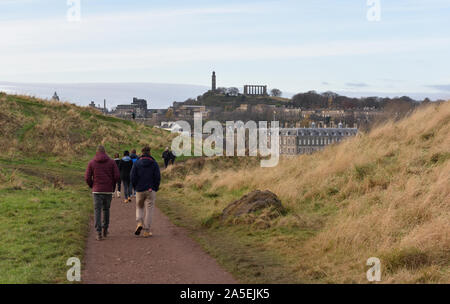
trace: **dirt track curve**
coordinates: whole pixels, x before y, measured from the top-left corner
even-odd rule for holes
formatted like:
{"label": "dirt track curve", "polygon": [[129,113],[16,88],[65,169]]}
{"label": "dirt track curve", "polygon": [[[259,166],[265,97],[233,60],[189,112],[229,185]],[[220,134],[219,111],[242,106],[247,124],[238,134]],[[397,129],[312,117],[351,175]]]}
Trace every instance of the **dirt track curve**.
{"label": "dirt track curve", "polygon": [[214,259],[206,253],[202,249],[194,240],[189,237],[187,230],[176,226],[157,208],[154,209],[152,231],[154,236],[150,238],[135,237],[134,232],[136,226],[135,217],[135,199],[129,204],[124,204],[121,199],[113,199],[111,206],[111,211],[109,235],[106,239],[98,242],[95,238],[96,233],[91,219],[90,231],[87,242],[82,274],[82,282],[89,284],[219,284],[237,283],[229,273],[222,269]]}

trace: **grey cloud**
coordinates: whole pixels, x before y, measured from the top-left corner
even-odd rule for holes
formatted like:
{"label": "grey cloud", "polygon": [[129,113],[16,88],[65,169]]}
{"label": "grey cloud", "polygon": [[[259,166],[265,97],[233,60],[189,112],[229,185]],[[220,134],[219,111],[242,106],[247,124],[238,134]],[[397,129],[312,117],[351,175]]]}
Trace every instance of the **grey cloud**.
{"label": "grey cloud", "polygon": [[365,83],[361,83],[363,82],[359,83],[347,83],[345,84],[349,87],[369,87],[369,85]]}
{"label": "grey cloud", "polygon": [[450,92],[450,84],[448,85],[427,85],[427,87],[439,90],[440,91],[446,92]]}

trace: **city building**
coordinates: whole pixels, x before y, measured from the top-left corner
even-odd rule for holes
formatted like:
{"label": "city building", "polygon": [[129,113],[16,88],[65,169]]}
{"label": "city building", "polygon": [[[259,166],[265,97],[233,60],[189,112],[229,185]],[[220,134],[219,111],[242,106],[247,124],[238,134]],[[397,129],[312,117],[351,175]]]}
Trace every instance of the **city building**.
{"label": "city building", "polygon": [[280,129],[280,155],[289,155],[310,154],[324,149],[328,145],[335,143],[338,143],[347,138],[356,135],[359,129],[355,128],[344,128],[342,123],[338,124],[338,128],[316,128],[314,122],[310,128],[300,128]]}
{"label": "city building", "polygon": [[194,118],[194,114],[197,113],[202,113],[203,117],[204,118],[208,118],[210,113],[206,106],[185,105],[180,105],[176,107],[173,107],[173,115],[179,119],[189,120]]}
{"label": "city building", "polygon": [[131,117],[134,112],[135,118],[147,118],[148,112],[149,112],[147,102],[145,99],[139,99],[135,97],[134,96],[132,104],[128,104],[118,105],[114,111],[114,115],[121,117]]}
{"label": "city building", "polygon": [[90,105],[89,103],[89,107],[90,107],[97,110],[102,112],[103,113],[107,114],[108,112],[107,108],[106,107],[106,100],[104,100],[104,105],[102,108],[100,104],[97,105],[96,106],[94,101],[91,101]]}

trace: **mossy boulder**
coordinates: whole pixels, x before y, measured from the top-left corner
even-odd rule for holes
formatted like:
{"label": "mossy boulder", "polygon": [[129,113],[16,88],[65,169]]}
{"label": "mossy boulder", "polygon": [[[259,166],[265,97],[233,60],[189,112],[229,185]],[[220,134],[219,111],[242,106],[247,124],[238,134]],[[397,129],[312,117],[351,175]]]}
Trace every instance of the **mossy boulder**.
{"label": "mossy boulder", "polygon": [[264,209],[269,209],[278,211],[280,214],[284,212],[284,208],[281,203],[279,199],[275,194],[270,191],[264,191],[256,190],[244,196],[240,199],[231,203],[223,210],[222,215],[222,219],[224,220],[250,214],[255,213]]}

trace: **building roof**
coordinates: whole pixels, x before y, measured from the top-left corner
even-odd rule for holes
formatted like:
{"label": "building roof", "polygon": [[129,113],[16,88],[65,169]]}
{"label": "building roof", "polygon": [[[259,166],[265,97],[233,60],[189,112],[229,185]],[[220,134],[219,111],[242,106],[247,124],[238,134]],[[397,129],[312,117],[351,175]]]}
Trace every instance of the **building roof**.
{"label": "building roof", "polygon": [[280,130],[280,135],[287,136],[339,136],[354,135],[358,132],[358,128],[285,128]]}

